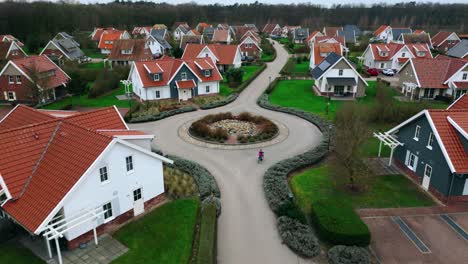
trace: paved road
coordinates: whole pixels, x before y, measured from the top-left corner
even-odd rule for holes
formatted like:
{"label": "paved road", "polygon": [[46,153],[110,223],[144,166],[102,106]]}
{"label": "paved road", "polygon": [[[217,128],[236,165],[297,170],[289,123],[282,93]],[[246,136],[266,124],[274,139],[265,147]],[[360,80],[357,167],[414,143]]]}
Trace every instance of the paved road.
{"label": "paved road", "polygon": [[[262,180],[265,170],[276,162],[294,155],[304,152],[319,143],[321,135],[320,131],[313,125],[299,118],[285,114],[266,110],[261,108],[256,104],[256,100],[267,86],[269,82],[269,77],[276,78],[289,56],[283,47],[276,43],[277,58],[244,90],[236,101],[224,107],[210,110],[193,112],[175,116],[156,122],[130,125],[132,128],[155,134],[154,144],[165,152],[178,155],[197,162],[204,166],[214,175],[221,190],[222,206],[222,213],[219,219],[218,246],[218,257],[219,263],[311,263],[310,260],[299,259],[295,254],[282,244],[276,228],[275,218],[265,199],[262,184]],[[266,161],[259,165],[256,161],[257,149],[235,150],[221,150],[204,148],[190,144],[178,137],[178,129],[186,122],[200,118],[208,114],[228,111],[238,113],[244,111],[262,115],[279,121],[289,127],[289,135],[287,139],[275,145],[264,148]]]}

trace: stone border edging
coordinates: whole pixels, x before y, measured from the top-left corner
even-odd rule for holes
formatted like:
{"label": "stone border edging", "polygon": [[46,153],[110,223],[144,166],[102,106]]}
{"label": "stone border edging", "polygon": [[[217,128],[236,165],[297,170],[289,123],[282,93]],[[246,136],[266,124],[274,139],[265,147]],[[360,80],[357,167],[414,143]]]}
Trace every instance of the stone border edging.
{"label": "stone border edging", "polygon": [[178,132],[179,137],[185,141],[191,144],[202,147],[214,149],[231,150],[237,150],[248,149],[261,148],[277,144],[285,140],[289,135],[289,129],[283,124],[275,120],[269,119],[271,121],[277,126],[279,131],[275,137],[269,140],[261,142],[254,143],[238,144],[218,144],[197,138],[196,138],[189,133],[189,129],[191,124],[196,121],[191,120],[185,123],[179,127]]}

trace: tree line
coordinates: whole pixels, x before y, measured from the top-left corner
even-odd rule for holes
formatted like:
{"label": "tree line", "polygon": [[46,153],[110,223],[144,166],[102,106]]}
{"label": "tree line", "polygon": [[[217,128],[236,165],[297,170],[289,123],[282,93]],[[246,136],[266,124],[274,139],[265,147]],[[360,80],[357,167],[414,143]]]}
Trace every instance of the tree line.
{"label": "tree line", "polygon": [[441,29],[454,30],[462,33],[468,20],[468,4],[455,4],[403,3],[391,5],[377,4],[371,6],[357,5],[336,5],[329,8],[308,4],[271,5],[257,2],[250,4],[221,5],[217,4],[211,5],[184,4],[174,5],[165,3],[139,2],[126,2],[118,0],[112,3],[102,4],[82,4],[63,2],[44,2],[6,1],[0,3],[0,34],[12,34],[29,44],[39,43],[43,45],[60,30],[72,33],[78,31],[91,31],[94,27],[111,26],[129,30],[138,25],[149,25],[160,23],[170,26],[177,21],[186,21],[193,27],[199,22],[239,24],[248,23],[255,23],[260,30],[267,23],[278,23],[282,25],[300,25],[309,27],[313,30],[318,30],[326,26],[335,26],[347,24],[358,24],[362,29],[375,30],[380,24],[390,24],[394,26],[410,26],[415,29],[420,28],[433,33]]}

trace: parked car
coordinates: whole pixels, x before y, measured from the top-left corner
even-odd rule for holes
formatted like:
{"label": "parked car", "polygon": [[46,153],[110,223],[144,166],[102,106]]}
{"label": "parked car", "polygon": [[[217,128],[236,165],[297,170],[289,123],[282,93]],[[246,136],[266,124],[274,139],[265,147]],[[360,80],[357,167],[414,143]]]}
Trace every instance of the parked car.
{"label": "parked car", "polygon": [[375,68],[369,68],[367,71],[367,73],[371,76],[378,76],[379,74],[378,70]]}
{"label": "parked car", "polygon": [[385,75],[388,76],[394,76],[395,73],[393,69],[385,69],[381,72]]}

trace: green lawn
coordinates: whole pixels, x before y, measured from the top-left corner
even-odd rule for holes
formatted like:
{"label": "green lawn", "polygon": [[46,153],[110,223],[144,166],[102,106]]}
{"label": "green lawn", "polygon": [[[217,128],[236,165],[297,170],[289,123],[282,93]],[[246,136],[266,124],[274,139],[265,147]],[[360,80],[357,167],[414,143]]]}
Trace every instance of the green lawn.
{"label": "green lawn", "polygon": [[[255,65],[248,65],[240,67],[244,70],[243,81],[244,82],[248,80],[253,77],[254,74],[260,70],[261,66]],[[220,84],[220,94],[223,96],[228,96],[234,92],[236,88],[232,88],[228,86],[227,80],[223,73],[223,80]]]}
{"label": "green lawn", "polygon": [[32,252],[25,248],[16,244],[18,243],[16,241],[15,244],[7,242],[9,243],[0,244],[0,263],[31,264],[35,264],[44,263],[42,260],[35,256]]}
{"label": "green lawn", "polygon": [[104,67],[104,63],[102,60],[101,62],[95,63],[87,63],[79,65],[83,68],[90,69],[103,69]]}
{"label": "green lawn", "polygon": [[81,95],[79,98],[78,96],[68,97],[64,99],[45,106],[43,108],[48,109],[56,110],[63,109],[67,105],[71,104],[73,101],[73,105],[76,106],[78,105],[82,107],[104,107],[111,106],[116,105],[114,106],[125,108],[129,108],[129,100],[119,100],[114,96],[124,94],[125,90],[122,84],[120,84],[118,89],[113,90],[113,91],[106,95],[101,96],[97,98],[88,98],[88,94]]}
{"label": "green lawn", "polygon": [[294,73],[308,73],[309,71],[310,62],[307,60],[306,60],[299,63],[295,63],[293,68],[292,71]]}
{"label": "green lawn", "polygon": [[356,208],[384,208],[409,207],[430,206],[435,204],[425,193],[421,191],[408,179],[401,175],[393,175],[377,176],[367,179],[368,190],[359,194],[351,194],[346,191],[337,189],[334,184],[328,173],[328,169],[325,165],[321,167],[312,168],[295,175],[290,179],[289,183],[299,207],[306,213],[310,213],[311,207],[314,201],[325,198],[336,199],[349,202]]}
{"label": "green lawn", "polygon": [[192,245],[194,237],[195,228],[198,216],[199,202],[195,197],[191,199],[177,200],[161,206],[142,218],[125,226],[114,234],[114,238],[126,245],[129,249],[127,253],[113,262],[114,264],[129,263],[158,263],[171,264],[188,263],[192,254]]}
{"label": "green lawn", "polygon": [[101,53],[99,49],[82,49],[82,50],[85,54],[87,56],[91,58],[106,58],[106,55],[102,54]]}
{"label": "green lawn", "polygon": [[261,56],[261,60],[268,62],[272,61],[272,59],[274,55],[275,54],[266,55],[268,54],[262,53]]}

